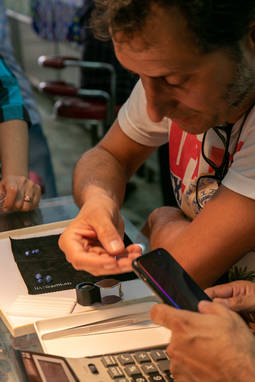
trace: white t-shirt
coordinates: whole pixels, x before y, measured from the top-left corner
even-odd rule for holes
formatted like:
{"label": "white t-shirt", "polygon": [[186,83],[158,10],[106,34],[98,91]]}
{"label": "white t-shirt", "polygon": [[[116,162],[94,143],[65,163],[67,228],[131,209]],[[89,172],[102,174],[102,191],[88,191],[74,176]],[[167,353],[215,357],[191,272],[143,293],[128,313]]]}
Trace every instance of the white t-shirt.
{"label": "white t-shirt", "polygon": [[[158,123],[153,123],[149,118],[146,108],[146,96],[141,81],[138,81],[130,97],[120,110],[118,117],[119,124],[124,133],[136,142],[148,146],[159,146],[169,141],[169,150],[171,177],[174,193],[179,206],[188,217],[193,218],[199,213],[196,194],[196,188],[198,177],[207,176],[199,184],[205,183],[199,195],[205,203],[217,190],[217,182],[206,175],[213,175],[214,171],[202,156],[201,149],[204,134],[194,135],[185,132],[167,118]],[[222,181],[224,186],[239,194],[255,199],[255,107],[253,107],[247,116],[243,116],[232,127],[229,147],[230,159],[228,171]],[[204,151],[207,157],[217,164],[221,164],[224,153],[223,143],[212,128],[206,134],[204,145]],[[245,276],[247,263],[255,271],[255,257],[253,252],[243,259],[237,264],[243,279]]]}

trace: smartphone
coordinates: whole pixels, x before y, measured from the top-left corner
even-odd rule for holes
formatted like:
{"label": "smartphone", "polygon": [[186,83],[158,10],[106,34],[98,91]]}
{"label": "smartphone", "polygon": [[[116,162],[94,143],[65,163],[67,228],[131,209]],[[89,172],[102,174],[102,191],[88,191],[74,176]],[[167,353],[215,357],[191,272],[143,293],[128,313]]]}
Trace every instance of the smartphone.
{"label": "smartphone", "polygon": [[178,309],[185,309],[193,311],[198,311],[197,307],[200,300],[211,300],[173,257],[165,250],[160,248],[140,256],[132,261],[132,265],[135,272],[152,290],[162,301],[162,302],[173,306]]}

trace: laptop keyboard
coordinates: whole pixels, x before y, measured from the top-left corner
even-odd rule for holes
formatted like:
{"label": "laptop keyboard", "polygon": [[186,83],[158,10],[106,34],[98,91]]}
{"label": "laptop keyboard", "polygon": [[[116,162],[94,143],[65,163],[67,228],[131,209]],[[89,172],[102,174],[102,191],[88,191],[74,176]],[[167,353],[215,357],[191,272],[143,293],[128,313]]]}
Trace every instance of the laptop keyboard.
{"label": "laptop keyboard", "polygon": [[[89,368],[92,374],[98,374],[106,372],[108,376],[107,381],[118,382],[155,382],[174,381],[170,376],[169,368],[170,366],[170,361],[164,347],[156,349],[147,349],[131,352],[127,352],[90,358]],[[96,362],[92,363],[94,359]]]}

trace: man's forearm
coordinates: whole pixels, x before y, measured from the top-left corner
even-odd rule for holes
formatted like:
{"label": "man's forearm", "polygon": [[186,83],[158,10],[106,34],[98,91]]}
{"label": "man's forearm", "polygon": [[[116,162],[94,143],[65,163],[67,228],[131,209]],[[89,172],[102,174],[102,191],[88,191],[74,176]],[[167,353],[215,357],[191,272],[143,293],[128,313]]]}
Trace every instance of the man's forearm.
{"label": "man's forearm", "polygon": [[153,248],[159,245],[169,251],[183,267],[195,280],[202,288],[206,288],[216,280],[243,256],[254,248],[255,244],[254,233],[255,225],[254,221],[255,205],[255,201],[251,199],[235,193],[222,185],[217,194],[209,201],[201,212],[190,223],[178,210],[169,208],[163,209],[152,217],[151,228],[151,244]]}
{"label": "man's forearm", "polygon": [[28,133],[27,122],[20,120],[14,120],[10,121],[7,121],[0,124],[0,151],[2,166],[2,176],[4,177],[10,175],[28,176]]}
{"label": "man's forearm", "polygon": [[108,152],[97,146],[82,155],[75,168],[73,179],[73,191],[76,202],[79,206],[82,206],[87,198],[92,194],[98,192],[102,192],[110,196],[120,207],[124,197],[126,183],[128,179],[124,169],[116,159]]}
{"label": "man's forearm", "polygon": [[180,209],[172,207],[162,207],[153,211],[149,218],[148,225],[149,234],[146,234],[146,226],[144,230],[145,235],[150,237],[150,243],[151,249],[157,248],[163,245],[167,245],[168,250],[171,250],[171,247],[175,244],[176,240],[190,223],[190,219],[187,218]]}

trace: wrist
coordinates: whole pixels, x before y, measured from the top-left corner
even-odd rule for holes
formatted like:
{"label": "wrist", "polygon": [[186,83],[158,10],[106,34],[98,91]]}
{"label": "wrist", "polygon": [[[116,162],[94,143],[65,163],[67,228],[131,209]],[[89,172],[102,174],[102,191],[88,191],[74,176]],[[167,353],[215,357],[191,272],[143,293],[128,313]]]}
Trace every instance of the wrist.
{"label": "wrist", "polygon": [[88,185],[90,186],[86,186],[82,192],[80,198],[81,206],[82,206],[88,202],[90,200],[94,200],[97,198],[98,200],[98,198],[110,201],[118,204],[116,201],[116,199],[112,193],[108,191],[107,191],[102,187],[94,185]]}
{"label": "wrist", "polygon": [[82,192],[82,199],[85,203],[89,198],[96,196],[107,196],[111,198],[110,192],[108,191],[106,191],[106,189],[100,186],[94,185],[88,185],[90,186],[86,186]]}
{"label": "wrist", "polygon": [[17,171],[11,170],[13,171],[2,171],[2,179],[13,177],[20,177],[29,178],[29,172],[27,171]]}

